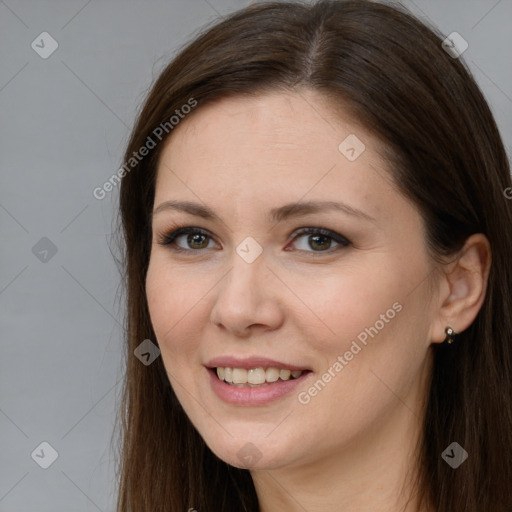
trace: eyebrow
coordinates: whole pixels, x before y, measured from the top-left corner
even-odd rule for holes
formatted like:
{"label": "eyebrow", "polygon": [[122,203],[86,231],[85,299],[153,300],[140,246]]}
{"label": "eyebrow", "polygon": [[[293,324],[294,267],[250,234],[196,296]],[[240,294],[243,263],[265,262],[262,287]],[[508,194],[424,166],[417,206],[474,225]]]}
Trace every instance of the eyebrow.
{"label": "eyebrow", "polygon": [[[364,212],[342,202],[326,201],[308,201],[306,202],[290,203],[270,210],[268,216],[269,220],[273,222],[279,222],[289,218],[302,216],[315,213],[332,210],[340,211],[346,214],[369,221],[375,222],[376,219]],[[155,208],[152,215],[154,216],[161,212],[171,210],[180,211],[207,219],[214,219],[218,217],[210,208],[202,204],[188,201],[167,200]]]}

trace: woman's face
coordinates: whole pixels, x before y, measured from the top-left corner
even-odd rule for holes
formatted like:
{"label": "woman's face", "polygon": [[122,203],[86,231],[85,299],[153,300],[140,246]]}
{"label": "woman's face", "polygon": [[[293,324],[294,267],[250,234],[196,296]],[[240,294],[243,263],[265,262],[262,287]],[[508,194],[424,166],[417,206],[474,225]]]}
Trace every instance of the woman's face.
{"label": "woman's face", "polygon": [[[162,154],[157,177],[153,221],[153,241],[146,285],[151,319],[170,382],[188,417],[216,456],[235,466],[255,469],[292,467],[338,456],[369,445],[367,440],[408,435],[407,425],[417,422],[430,360],[430,327],[434,313],[428,286],[434,266],[427,254],[423,222],[416,208],[397,191],[377,150],[377,141],[364,129],[332,113],[325,98],[307,89],[299,93],[269,93],[255,97],[235,97],[201,107],[178,124]],[[200,233],[183,232],[172,241],[169,235],[179,227],[199,229]],[[187,211],[176,204],[187,202]]]}

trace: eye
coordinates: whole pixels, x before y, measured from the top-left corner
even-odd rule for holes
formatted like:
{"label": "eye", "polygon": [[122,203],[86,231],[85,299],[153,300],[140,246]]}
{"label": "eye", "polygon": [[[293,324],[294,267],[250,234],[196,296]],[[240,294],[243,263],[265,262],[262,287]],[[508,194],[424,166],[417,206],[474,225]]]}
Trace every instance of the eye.
{"label": "eye", "polygon": [[[159,244],[165,246],[171,246],[172,250],[179,252],[197,252],[205,249],[212,248],[210,244],[213,240],[210,234],[206,231],[200,228],[192,227],[180,227],[167,234],[161,235],[158,239]],[[352,244],[349,240],[338,233],[327,229],[321,228],[310,227],[303,228],[296,232],[292,242],[307,236],[307,242],[297,249],[303,252],[311,252],[316,253],[333,252],[332,247],[333,242],[339,246],[334,248],[335,251]],[[178,243],[180,239],[183,239],[182,246]],[[286,251],[290,251],[287,246]]]}
{"label": "eye", "polygon": [[[209,240],[212,240],[210,236],[206,231],[199,228],[189,227],[182,227],[160,237],[158,244],[166,246],[172,246],[172,249],[178,252],[187,252],[200,250],[208,248]],[[180,238],[184,238],[185,247],[181,246],[177,243]]]}
{"label": "eye", "polygon": [[[348,246],[352,243],[340,234],[328,229],[310,227],[299,230],[293,240],[294,241],[301,238],[304,238],[304,243],[298,249],[305,252],[312,252],[316,253],[329,252],[333,252],[331,247],[333,242],[339,246],[334,248],[334,251]],[[313,252],[307,249],[313,249]]]}

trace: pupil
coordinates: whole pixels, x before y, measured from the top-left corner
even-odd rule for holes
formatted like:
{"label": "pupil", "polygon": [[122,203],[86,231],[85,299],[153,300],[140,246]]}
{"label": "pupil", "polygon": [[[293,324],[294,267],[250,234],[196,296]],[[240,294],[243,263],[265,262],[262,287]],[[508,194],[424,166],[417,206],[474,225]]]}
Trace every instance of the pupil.
{"label": "pupil", "polygon": [[[196,240],[201,237],[206,240],[206,236],[201,234],[192,234],[188,236],[188,242],[192,245],[194,240]],[[204,244],[204,239],[203,241],[203,246]]]}
{"label": "pupil", "polygon": [[[329,238],[323,235],[315,235],[310,237],[310,240],[314,240],[313,244],[317,244],[317,242],[319,238],[320,239],[323,239],[327,242],[322,246],[322,244],[319,244],[321,249],[322,248],[328,248],[330,242]],[[314,248],[312,244],[310,242],[310,247],[313,248]]]}

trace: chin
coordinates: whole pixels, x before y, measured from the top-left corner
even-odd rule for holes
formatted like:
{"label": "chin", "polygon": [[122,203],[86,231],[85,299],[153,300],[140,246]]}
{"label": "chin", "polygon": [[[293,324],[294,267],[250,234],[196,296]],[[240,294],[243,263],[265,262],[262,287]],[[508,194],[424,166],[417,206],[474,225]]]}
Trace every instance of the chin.
{"label": "chin", "polygon": [[219,458],[229,465],[242,469],[257,470],[264,470],[277,469],[287,465],[291,462],[291,458],[293,446],[290,439],[285,440],[275,439],[271,442],[270,439],[263,437],[257,438],[248,427],[247,435],[234,438],[226,434],[222,440],[217,439],[212,440],[207,437],[202,436],[211,451]]}

